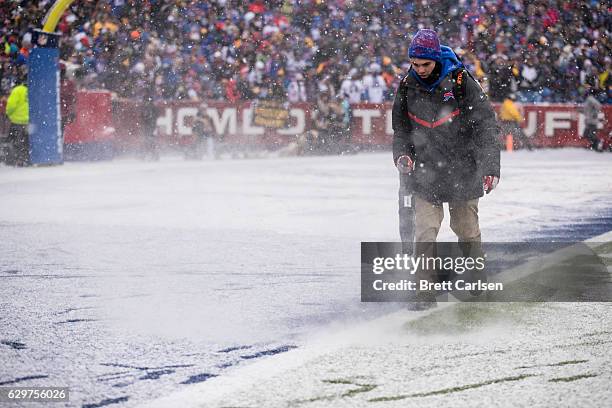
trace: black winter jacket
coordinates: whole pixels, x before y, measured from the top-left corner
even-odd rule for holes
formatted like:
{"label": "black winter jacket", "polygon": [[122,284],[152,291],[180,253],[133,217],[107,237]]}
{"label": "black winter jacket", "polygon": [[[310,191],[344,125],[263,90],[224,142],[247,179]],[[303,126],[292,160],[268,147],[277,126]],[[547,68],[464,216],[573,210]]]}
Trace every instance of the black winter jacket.
{"label": "black winter jacket", "polygon": [[[428,201],[436,204],[453,201],[465,201],[483,196],[482,177],[487,175],[500,176],[500,149],[498,137],[499,130],[493,109],[481,87],[462,67],[447,74],[435,89],[431,92],[410,73],[401,82],[396,93],[392,114],[392,123],[394,132],[393,145],[394,164],[400,155],[408,155],[415,163],[415,170],[412,175],[415,194]],[[460,86],[463,96],[455,96]]]}

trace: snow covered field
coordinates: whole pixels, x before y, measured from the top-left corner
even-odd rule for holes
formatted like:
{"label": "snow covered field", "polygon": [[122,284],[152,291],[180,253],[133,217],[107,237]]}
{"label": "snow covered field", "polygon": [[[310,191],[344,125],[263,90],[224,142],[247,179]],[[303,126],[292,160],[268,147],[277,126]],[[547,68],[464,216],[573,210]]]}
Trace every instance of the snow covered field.
{"label": "snow covered field", "polygon": [[[71,390],[70,406],[132,406],[149,403],[158,406],[322,406],[491,405],[492,401],[523,405],[609,405],[611,372],[612,312],[611,304],[459,305],[444,307],[424,319],[397,306],[359,303],[360,241],[397,241],[397,176],[388,152],[339,157],[279,158],[193,162],[171,157],[155,163],[125,159],[101,163],[70,163],[54,168],[0,169],[0,386],[68,386]],[[610,155],[574,149],[503,153],[501,185],[479,205],[484,240],[582,240],[612,230],[612,161]],[[440,239],[453,239],[446,218]],[[169,400],[152,401],[175,392]]]}

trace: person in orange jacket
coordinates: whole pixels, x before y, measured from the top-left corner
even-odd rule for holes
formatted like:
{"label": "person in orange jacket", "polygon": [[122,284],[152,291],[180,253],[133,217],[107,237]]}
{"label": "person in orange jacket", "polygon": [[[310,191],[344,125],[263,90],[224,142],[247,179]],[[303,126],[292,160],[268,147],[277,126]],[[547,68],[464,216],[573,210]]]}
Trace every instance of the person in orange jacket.
{"label": "person in orange jacket", "polygon": [[515,103],[516,98],[515,94],[511,93],[504,100],[500,109],[500,113],[499,117],[501,124],[503,135],[511,134],[520,145],[532,150],[533,146],[528,138],[520,126],[524,119],[519,109]]}

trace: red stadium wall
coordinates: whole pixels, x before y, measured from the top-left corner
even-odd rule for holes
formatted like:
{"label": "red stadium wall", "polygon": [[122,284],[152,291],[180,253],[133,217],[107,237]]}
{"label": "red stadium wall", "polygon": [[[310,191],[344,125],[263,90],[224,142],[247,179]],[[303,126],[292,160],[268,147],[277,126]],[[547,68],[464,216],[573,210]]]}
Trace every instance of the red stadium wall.
{"label": "red stadium wall", "polygon": [[70,144],[89,143],[93,142],[112,141],[114,138],[112,103],[112,97],[110,92],[106,91],[89,91],[85,92],[77,92],[76,99],[75,114],[75,120],[71,123],[66,124],[64,131],[64,144]]}
{"label": "red stadium wall", "polygon": [[[285,145],[295,139],[295,135],[303,133],[312,127],[311,116],[314,106],[306,103],[290,106],[291,121],[289,129],[277,130],[260,128],[253,125],[250,103],[233,104],[222,102],[209,102],[207,111],[220,135],[220,139],[227,143],[245,146],[260,146],[272,147]],[[534,145],[542,147],[586,146],[586,141],[581,137],[584,127],[584,117],[579,112],[580,106],[565,104],[524,105],[525,122],[523,126],[526,134],[532,138]],[[356,144],[367,146],[389,146],[392,139],[391,116],[391,105],[387,104],[380,106],[368,104],[353,105],[352,141]],[[159,105],[160,115],[158,121],[158,134],[163,145],[189,145],[192,140],[190,125],[191,119],[197,112],[197,104],[188,102],[170,102]],[[138,120],[139,104],[132,101],[123,100],[115,102],[113,116],[119,147],[128,150],[142,144],[142,136]],[[608,135],[612,129],[612,106],[605,106],[600,119],[600,135]]]}
{"label": "red stadium wall", "polygon": [[[112,100],[109,91],[81,91],[77,93],[76,121],[66,126],[64,143],[68,146],[111,145],[115,153],[137,151],[143,144],[140,103],[130,100]],[[252,125],[252,111],[248,102],[234,104],[210,101],[207,111],[222,140],[226,143],[244,147],[255,146],[273,148],[283,146],[295,139],[295,135],[303,133],[311,128],[311,114],[314,105],[305,103],[293,105],[290,109],[291,119],[290,128],[281,130],[265,129]],[[557,104],[524,105],[525,122],[524,127],[526,134],[532,138],[534,145],[543,147],[586,146],[586,141],[578,135],[583,134],[584,122],[583,115],[579,113],[579,106]],[[353,105],[352,141],[356,144],[366,146],[389,146],[392,137],[390,104],[379,106],[368,104]],[[191,121],[197,110],[197,104],[188,102],[167,102],[159,105],[158,132],[162,147],[187,145],[192,144]],[[609,135],[612,128],[612,105],[604,106],[600,124],[600,135]],[[6,118],[3,114],[0,123],[0,130],[5,136],[8,129]],[[0,100],[0,108],[4,113],[4,102]]]}

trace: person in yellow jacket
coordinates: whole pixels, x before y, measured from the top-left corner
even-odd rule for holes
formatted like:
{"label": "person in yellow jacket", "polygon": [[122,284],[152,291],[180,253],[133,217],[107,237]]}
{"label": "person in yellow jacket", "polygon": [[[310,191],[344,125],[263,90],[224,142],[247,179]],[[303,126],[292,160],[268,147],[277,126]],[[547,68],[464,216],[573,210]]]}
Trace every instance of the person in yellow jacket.
{"label": "person in yellow jacket", "polygon": [[520,110],[515,104],[516,94],[509,94],[504,100],[500,109],[499,119],[500,119],[503,135],[511,134],[516,141],[522,146],[532,151],[533,147],[529,139],[523,131],[520,125],[524,120]]}
{"label": "person in yellow jacket", "polygon": [[11,91],[6,103],[6,114],[11,124],[9,132],[9,140],[12,144],[12,148],[7,161],[9,165],[24,166],[29,165],[29,138],[28,133],[29,113],[28,90],[24,78],[20,78],[17,84]]}

